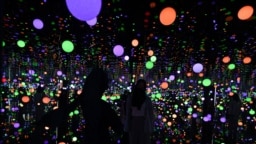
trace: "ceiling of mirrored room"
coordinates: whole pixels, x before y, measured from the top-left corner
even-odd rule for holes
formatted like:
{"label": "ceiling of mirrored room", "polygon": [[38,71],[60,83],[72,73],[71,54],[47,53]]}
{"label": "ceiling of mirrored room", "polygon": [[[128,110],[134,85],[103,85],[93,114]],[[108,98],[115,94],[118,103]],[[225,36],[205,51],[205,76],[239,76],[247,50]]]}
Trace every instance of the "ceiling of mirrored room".
{"label": "ceiling of mirrored room", "polygon": [[[2,47],[2,75],[9,78],[24,74],[28,74],[32,71],[39,75],[49,75],[53,77],[57,75],[57,71],[61,71],[68,77],[73,77],[77,75],[86,73],[89,69],[97,65],[101,66],[109,71],[113,79],[120,82],[129,83],[132,79],[141,77],[156,83],[164,81],[168,81],[172,83],[169,76],[173,75],[178,80],[186,81],[192,79],[196,80],[204,78],[209,78],[213,81],[219,84],[225,84],[227,81],[240,79],[247,88],[255,85],[256,65],[256,18],[255,13],[256,1],[252,0],[161,0],[103,0],[101,4],[98,12],[92,20],[80,20],[69,7],[68,0],[3,0],[2,17],[2,23],[1,36],[3,40]],[[161,21],[161,16],[164,16],[164,9],[167,12],[166,17],[167,21],[173,17],[173,21],[166,24]],[[193,67],[198,63],[203,65],[203,70],[199,72],[194,72]],[[85,6],[79,13],[90,13],[89,8]],[[115,52],[120,45],[121,55]],[[229,68],[230,64],[235,64],[235,69]],[[229,57],[230,61],[227,62],[222,60]],[[66,50],[64,41],[67,47],[73,50]],[[42,25],[37,27],[36,22]],[[87,2],[93,7],[93,3]],[[172,9],[168,12],[166,8]],[[73,3],[77,2],[79,0],[74,0]],[[238,13],[243,13],[241,17]]]}

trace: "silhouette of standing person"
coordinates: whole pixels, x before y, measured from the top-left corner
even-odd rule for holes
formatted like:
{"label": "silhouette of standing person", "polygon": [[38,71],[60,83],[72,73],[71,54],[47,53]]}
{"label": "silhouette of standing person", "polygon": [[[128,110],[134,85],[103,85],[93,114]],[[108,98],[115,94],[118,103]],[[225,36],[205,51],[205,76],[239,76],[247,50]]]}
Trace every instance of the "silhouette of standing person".
{"label": "silhouette of standing person", "polygon": [[[120,115],[123,126],[124,127],[127,114],[126,113],[126,107],[127,99],[130,95],[130,92],[127,90],[126,89],[123,93],[123,94],[120,95],[120,101],[121,99],[120,104]],[[126,132],[124,131],[121,141],[122,144],[128,144],[128,139],[129,141],[128,136],[128,132]]]}
{"label": "silhouette of standing person", "polygon": [[232,144],[236,143],[237,139],[237,134],[238,120],[241,113],[241,101],[239,95],[237,93],[233,93],[235,94],[229,96],[230,100],[228,104],[227,118],[228,122],[228,139],[230,144]]}
{"label": "silhouette of standing person", "polygon": [[109,144],[114,142],[111,142],[110,128],[117,134],[121,135],[123,131],[121,120],[118,116],[116,112],[112,108],[110,104],[103,100],[101,98],[103,94],[108,87],[108,78],[107,74],[103,69],[99,68],[94,68],[90,73],[86,79],[83,87],[83,91],[81,95],[79,96],[81,108],[82,110],[83,116],[85,120],[85,143],[88,144]]}
{"label": "silhouette of standing person", "polygon": [[146,81],[143,79],[139,79],[136,83],[134,88],[132,91],[132,95],[127,100],[127,109],[126,107],[127,113],[126,111],[127,116],[125,124],[125,129],[129,134],[129,143],[132,144],[150,144],[151,142],[151,135],[153,131],[154,117],[152,103],[151,99],[147,96],[146,91]]}

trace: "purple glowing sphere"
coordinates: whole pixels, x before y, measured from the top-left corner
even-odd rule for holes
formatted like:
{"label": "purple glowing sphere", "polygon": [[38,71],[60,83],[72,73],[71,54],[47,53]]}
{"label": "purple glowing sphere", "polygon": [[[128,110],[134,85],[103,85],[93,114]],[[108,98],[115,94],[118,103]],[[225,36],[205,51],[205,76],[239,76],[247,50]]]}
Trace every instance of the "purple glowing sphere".
{"label": "purple glowing sphere", "polygon": [[92,20],[93,19],[98,16],[98,15],[100,12],[102,4],[102,1],[100,0],[66,0],[66,4],[69,11],[73,16],[79,20],[84,21]]}

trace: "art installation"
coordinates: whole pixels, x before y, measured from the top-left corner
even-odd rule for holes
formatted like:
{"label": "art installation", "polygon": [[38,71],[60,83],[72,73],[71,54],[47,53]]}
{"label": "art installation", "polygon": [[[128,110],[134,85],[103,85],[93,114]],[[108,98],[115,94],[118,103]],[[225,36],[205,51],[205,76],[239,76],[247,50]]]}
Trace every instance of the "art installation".
{"label": "art installation", "polygon": [[[109,87],[102,96],[103,100],[109,103],[120,117],[121,94],[125,91],[131,92],[134,84],[138,79],[145,79],[147,83],[147,94],[152,101],[156,118],[154,122],[154,131],[151,139],[153,143],[159,144],[180,143],[226,143],[229,139],[228,127],[229,123],[227,114],[229,98],[238,93],[241,100],[241,114],[238,120],[237,135],[236,139],[237,143],[256,143],[256,25],[256,1],[250,0],[213,0],[209,1],[197,0],[187,0],[174,1],[162,0],[158,1],[120,0],[35,0],[31,1],[23,0],[1,0],[0,5],[1,17],[0,40],[1,61],[0,80],[0,144],[16,143],[29,144],[35,135],[40,136],[44,144],[48,144],[58,142],[58,144],[72,143],[77,144],[83,143],[86,124],[81,107],[77,100],[83,89],[83,85],[92,69],[96,67],[102,68],[109,74]],[[123,143],[122,138],[110,129],[113,143]],[[65,121],[56,117],[65,117]]]}

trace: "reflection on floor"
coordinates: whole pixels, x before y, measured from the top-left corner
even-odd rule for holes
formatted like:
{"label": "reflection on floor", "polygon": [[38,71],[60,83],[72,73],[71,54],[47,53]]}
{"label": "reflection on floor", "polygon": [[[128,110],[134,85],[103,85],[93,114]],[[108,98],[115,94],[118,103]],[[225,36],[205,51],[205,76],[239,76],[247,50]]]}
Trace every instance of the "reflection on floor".
{"label": "reflection on floor", "polygon": [[[206,99],[201,91],[197,92],[179,91],[169,90],[171,91],[156,91],[149,94],[153,102],[155,111],[155,130],[152,137],[153,143],[161,144],[164,143],[200,143],[203,141],[211,141],[214,143],[224,143],[229,139],[227,136],[227,123],[225,114],[227,99],[226,95],[219,94],[215,97],[209,99],[210,103],[215,103],[210,111],[204,112],[204,103]],[[35,122],[40,119],[43,115],[52,111],[58,107],[58,98],[61,94],[61,90],[55,89],[51,89],[51,87],[42,85],[37,87],[37,89],[27,88],[25,83],[10,88],[6,84],[1,87],[1,138],[0,143],[28,143],[34,131]],[[251,143],[256,142],[256,129],[255,104],[256,100],[253,92],[248,94],[242,94],[243,105],[242,108],[242,113],[238,125],[238,143]],[[69,117],[67,123],[66,132],[63,137],[63,141],[75,143],[83,143],[83,130],[86,126],[86,120],[84,120],[79,106],[78,106],[69,113]],[[60,133],[58,126],[57,128],[45,125],[45,129],[41,133],[44,143],[50,143],[55,142]],[[112,104],[112,105],[118,114],[120,114],[120,94],[106,94],[101,98]],[[70,104],[74,99],[75,88],[70,88],[68,98]],[[113,137],[114,143],[119,143],[122,141],[110,128],[110,132]],[[56,115],[53,115],[53,119],[50,115],[48,118],[53,120]]]}

